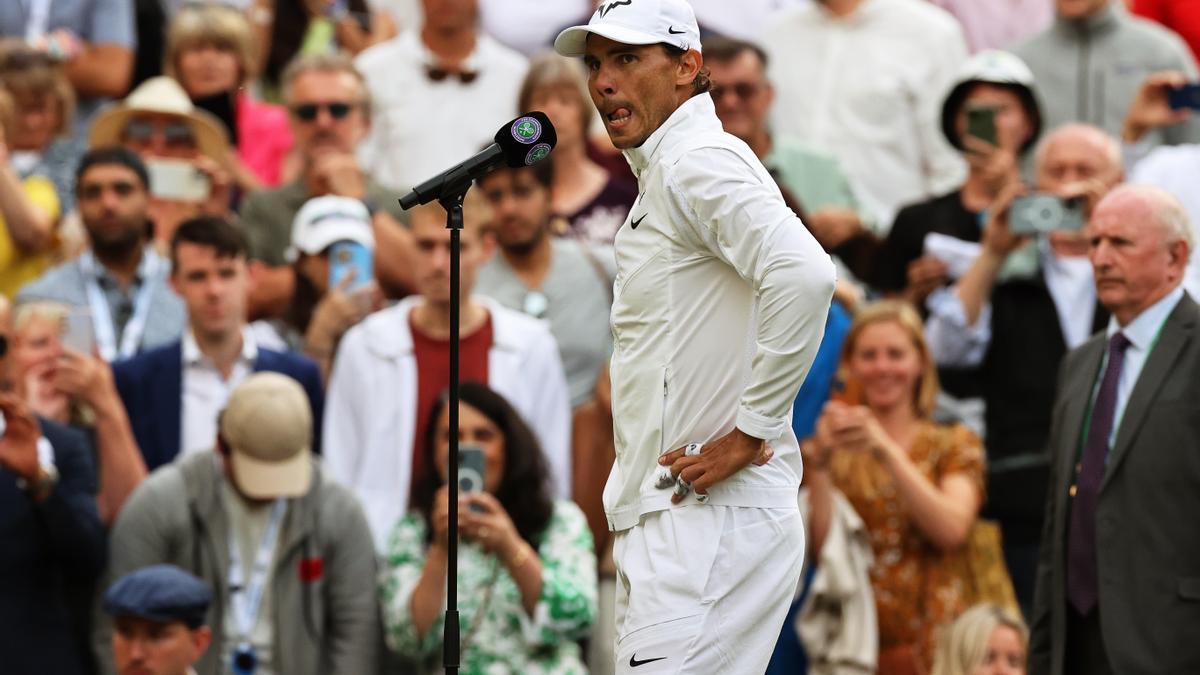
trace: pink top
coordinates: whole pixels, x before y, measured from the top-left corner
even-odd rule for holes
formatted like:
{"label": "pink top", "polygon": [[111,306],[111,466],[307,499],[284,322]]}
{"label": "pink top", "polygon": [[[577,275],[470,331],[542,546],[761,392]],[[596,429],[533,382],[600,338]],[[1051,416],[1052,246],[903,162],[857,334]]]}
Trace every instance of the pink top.
{"label": "pink top", "polygon": [[935,4],[948,11],[958,19],[962,26],[971,52],[989,49],[1010,49],[1015,42],[1048,28],[1053,18],[1053,0],[932,0]]}
{"label": "pink top", "polygon": [[237,153],[240,161],[268,187],[279,186],[283,160],[292,148],[293,140],[286,110],[280,106],[256,101],[243,91],[237,95],[236,108],[239,142]]}

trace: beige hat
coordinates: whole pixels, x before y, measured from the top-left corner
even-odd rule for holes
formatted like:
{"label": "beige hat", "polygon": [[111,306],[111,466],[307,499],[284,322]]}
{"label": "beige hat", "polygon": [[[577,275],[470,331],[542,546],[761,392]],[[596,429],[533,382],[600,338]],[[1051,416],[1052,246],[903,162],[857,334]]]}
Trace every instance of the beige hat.
{"label": "beige hat", "polygon": [[220,434],[229,449],[234,481],[241,492],[254,499],[271,499],[277,497],[296,497],[306,494],[311,484],[312,472],[311,452],[312,420],[310,404],[303,388],[292,378],[274,372],[260,372],[247,377],[232,393],[220,419]]}
{"label": "beige hat", "polygon": [[136,88],[121,102],[108,108],[98,115],[92,126],[89,141],[92,147],[121,143],[123,133],[130,119],[141,113],[153,113],[179,116],[185,119],[191,127],[199,148],[204,155],[218,159],[223,158],[229,151],[228,131],[218,118],[207,111],[196,109],[181,85],[170,77],[160,76],[148,79]]}

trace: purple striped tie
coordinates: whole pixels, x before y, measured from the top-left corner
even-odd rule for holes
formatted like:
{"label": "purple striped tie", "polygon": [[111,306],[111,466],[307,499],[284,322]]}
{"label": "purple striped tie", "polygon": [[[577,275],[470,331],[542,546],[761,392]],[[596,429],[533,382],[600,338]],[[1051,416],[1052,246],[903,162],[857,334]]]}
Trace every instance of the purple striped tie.
{"label": "purple striped tie", "polygon": [[1076,478],[1074,498],[1071,507],[1067,547],[1067,597],[1072,606],[1082,615],[1086,615],[1096,606],[1098,593],[1095,530],[1095,521],[1099,490],[1103,479],[1117,400],[1117,390],[1126,350],[1130,343],[1123,333],[1117,332],[1110,338],[1107,363],[1093,408],[1080,466]]}

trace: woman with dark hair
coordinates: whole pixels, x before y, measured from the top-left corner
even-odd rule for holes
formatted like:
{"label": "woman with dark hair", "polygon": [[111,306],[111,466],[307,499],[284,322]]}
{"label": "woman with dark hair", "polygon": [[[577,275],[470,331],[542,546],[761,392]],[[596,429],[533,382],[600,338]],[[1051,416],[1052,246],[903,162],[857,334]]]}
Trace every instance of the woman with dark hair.
{"label": "woman with dark hair", "polygon": [[[552,499],[548,465],[531,430],[505,399],[481,384],[466,381],[460,389],[459,439],[463,447],[473,446],[482,450],[484,461],[483,489],[460,495],[458,580],[463,672],[586,673],[577,641],[588,633],[596,611],[596,564],[590,532],[582,512],[571,501]],[[448,401],[443,397],[432,410],[424,451],[413,470],[412,511],[397,523],[386,547],[381,578],[381,592],[387,643],[391,649],[432,669],[441,655],[446,577],[449,508],[447,487],[449,426]]]}

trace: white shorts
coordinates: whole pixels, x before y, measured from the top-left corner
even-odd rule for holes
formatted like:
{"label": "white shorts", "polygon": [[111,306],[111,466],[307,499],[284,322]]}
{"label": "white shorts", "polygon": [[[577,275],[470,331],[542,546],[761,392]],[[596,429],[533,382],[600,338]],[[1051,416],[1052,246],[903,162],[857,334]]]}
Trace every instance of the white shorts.
{"label": "white shorts", "polygon": [[636,675],[671,673],[754,675],[765,671],[800,578],[804,544],[803,522],[797,509],[776,509],[692,504],[648,514],[639,525],[615,534],[614,555],[617,571],[615,672]]}

